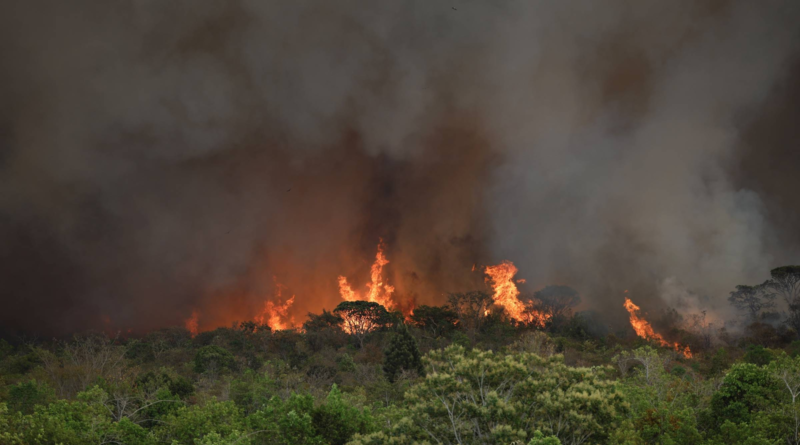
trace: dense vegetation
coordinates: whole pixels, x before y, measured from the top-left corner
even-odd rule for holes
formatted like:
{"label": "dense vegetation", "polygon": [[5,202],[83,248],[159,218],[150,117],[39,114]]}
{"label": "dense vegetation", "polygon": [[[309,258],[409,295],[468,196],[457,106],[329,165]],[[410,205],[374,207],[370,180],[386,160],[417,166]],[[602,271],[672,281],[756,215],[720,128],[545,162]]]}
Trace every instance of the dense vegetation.
{"label": "dense vegetation", "polygon": [[[445,307],[421,306],[407,320],[373,303],[347,302],[332,312],[311,315],[301,331],[274,331],[250,321],[193,336],[183,328],[163,329],[139,338],[113,338],[103,334],[77,336],[69,341],[0,341],[0,444],[240,444],[534,444],[538,445],[639,444],[771,445],[800,444],[800,350],[792,309],[798,288],[775,282],[798,271],[775,269],[772,280],[758,286],[737,286],[730,300],[743,314],[742,332],[734,336],[724,329],[712,330],[699,314],[690,330],[673,329],[666,335],[692,347],[695,356],[691,360],[672,350],[659,348],[627,330],[607,334],[589,313],[572,313],[580,297],[568,287],[545,288],[536,298],[552,316],[544,328],[514,323],[497,307],[487,313],[492,298],[483,291],[451,295]],[[776,311],[776,295],[787,299],[788,314]],[[674,313],[663,315],[675,326]]]}

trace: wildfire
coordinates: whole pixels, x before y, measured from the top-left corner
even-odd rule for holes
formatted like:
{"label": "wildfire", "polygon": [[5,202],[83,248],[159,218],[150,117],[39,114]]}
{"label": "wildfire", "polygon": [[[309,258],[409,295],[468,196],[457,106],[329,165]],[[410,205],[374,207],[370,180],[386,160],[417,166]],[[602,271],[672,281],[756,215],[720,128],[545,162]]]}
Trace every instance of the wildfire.
{"label": "wildfire", "polygon": [[347,301],[364,300],[379,303],[388,310],[394,309],[395,304],[391,297],[395,287],[383,282],[382,273],[384,266],[389,263],[383,252],[384,246],[381,239],[377,247],[377,252],[375,261],[371,267],[371,281],[365,285],[369,289],[363,297],[354,291],[344,276],[339,276],[338,279],[340,294],[343,300]]}
{"label": "wildfire", "polygon": [[[263,311],[261,315],[254,319],[260,324],[266,324],[274,331],[292,329],[295,325],[295,319],[288,314],[289,308],[293,305],[295,298],[294,294],[281,304],[271,300],[265,302]],[[281,284],[277,284],[277,290],[275,300],[280,300],[283,288]]]}
{"label": "wildfire", "polygon": [[[495,266],[487,266],[484,270],[487,276],[486,281],[491,283],[494,292],[493,299],[495,304],[502,306],[511,317],[517,321],[529,323],[534,323],[539,326],[543,326],[549,317],[549,315],[526,306],[519,298],[520,291],[518,289],[513,278],[518,271],[512,262],[506,260]],[[517,280],[518,283],[524,283],[524,280]]]}
{"label": "wildfire", "polygon": [[630,322],[634,330],[639,337],[647,339],[651,339],[663,346],[671,348],[678,352],[682,353],[687,358],[692,358],[692,353],[689,346],[681,346],[680,344],[667,341],[659,334],[654,332],[653,328],[648,321],[638,315],[640,308],[636,305],[626,296],[624,305],[625,309],[630,313]]}
{"label": "wildfire", "polygon": [[193,309],[191,317],[185,320],[185,328],[190,332],[192,337],[194,337],[198,334],[198,330],[199,312]]}

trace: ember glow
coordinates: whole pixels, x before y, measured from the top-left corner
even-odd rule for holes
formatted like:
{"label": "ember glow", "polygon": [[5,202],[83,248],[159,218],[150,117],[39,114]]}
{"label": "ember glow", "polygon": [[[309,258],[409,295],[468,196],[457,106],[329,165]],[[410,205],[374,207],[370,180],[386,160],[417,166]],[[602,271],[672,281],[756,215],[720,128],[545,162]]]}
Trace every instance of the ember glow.
{"label": "ember glow", "polygon": [[[495,266],[487,266],[484,271],[487,276],[486,281],[490,283],[494,291],[493,299],[495,304],[502,306],[513,319],[519,322],[532,323],[538,326],[542,327],[550,316],[525,305],[519,298],[520,293],[513,279],[518,270],[512,262],[506,260]],[[517,283],[524,283],[524,280],[517,280]],[[485,314],[488,315],[488,309]]]}
{"label": "ember glow", "polygon": [[266,324],[274,331],[285,330],[294,328],[296,324],[294,318],[289,315],[289,310],[294,303],[295,299],[294,295],[282,303],[276,302],[282,299],[283,286],[277,283],[277,291],[274,300],[269,300],[264,303],[264,308],[261,314],[254,319],[260,324]]}
{"label": "ember glow", "polygon": [[186,319],[184,324],[186,329],[191,333],[192,337],[195,337],[198,333],[198,329],[199,313],[197,310],[193,310],[190,318]]}
{"label": "ember glow", "polygon": [[379,303],[388,310],[395,309],[395,304],[391,297],[395,289],[395,287],[383,281],[383,269],[389,262],[384,253],[384,245],[382,239],[377,246],[376,260],[371,267],[370,282],[366,284],[367,290],[363,295],[353,290],[345,276],[339,276],[338,279],[340,294],[343,300],[348,301],[362,300]]}
{"label": "ember glow", "polygon": [[687,358],[692,358],[692,353],[689,346],[681,346],[680,344],[667,341],[660,334],[655,333],[650,323],[639,315],[640,308],[636,305],[626,296],[624,305],[625,309],[630,313],[630,323],[637,335],[642,338],[653,340],[662,346],[671,348],[678,352],[682,353]]}

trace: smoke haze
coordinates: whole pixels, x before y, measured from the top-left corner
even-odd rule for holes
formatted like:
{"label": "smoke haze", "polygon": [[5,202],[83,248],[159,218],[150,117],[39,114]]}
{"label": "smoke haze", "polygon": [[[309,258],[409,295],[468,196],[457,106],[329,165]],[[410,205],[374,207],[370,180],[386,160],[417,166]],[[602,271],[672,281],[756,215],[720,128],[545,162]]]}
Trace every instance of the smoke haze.
{"label": "smoke haze", "polygon": [[789,1],[467,1],[164,1],[34,0],[0,5],[0,243],[1,331],[58,334],[108,327],[143,330],[181,323],[197,308],[206,329],[253,316],[280,284],[297,297],[292,311],[301,321],[306,312],[333,308],[339,301],[336,278],[343,274],[358,284],[366,282],[379,237],[386,242],[390,276],[398,299],[443,304],[444,293],[477,288],[483,279],[470,268],[507,259],[517,264],[530,289],[562,283],[580,290],[586,308],[600,310],[609,321],[625,319],[622,292],[627,289],[644,310],[672,306],[686,314],[702,309],[727,317],[727,294],[737,284],[763,282],[771,267],[800,261],[800,165],[797,124],[800,110],[800,3]]}

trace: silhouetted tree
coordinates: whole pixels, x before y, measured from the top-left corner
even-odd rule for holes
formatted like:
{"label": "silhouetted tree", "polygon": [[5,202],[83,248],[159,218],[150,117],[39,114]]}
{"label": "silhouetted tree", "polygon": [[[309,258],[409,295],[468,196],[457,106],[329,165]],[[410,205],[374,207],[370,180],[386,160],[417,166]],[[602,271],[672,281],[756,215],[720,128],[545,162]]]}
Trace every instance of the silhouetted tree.
{"label": "silhouetted tree", "polygon": [[747,313],[751,320],[757,320],[762,310],[771,308],[775,306],[775,294],[771,292],[769,287],[765,283],[757,286],[737,285],[736,290],[731,292],[728,299],[731,304],[738,309]]}
{"label": "silhouetted tree", "polygon": [[344,330],[358,339],[360,347],[363,347],[365,337],[374,330],[384,327],[391,323],[391,316],[382,305],[374,302],[362,301],[346,301],[341,303],[334,309],[333,313],[343,319],[343,324]]}
{"label": "silhouetted tree", "polygon": [[539,309],[548,314],[553,318],[558,318],[568,316],[571,312],[573,307],[577,306],[581,300],[579,293],[575,290],[568,286],[558,285],[550,285],[534,293],[533,297],[538,301]]}
{"label": "silhouetted tree", "polygon": [[453,329],[458,321],[458,314],[448,306],[431,306],[423,305],[416,308],[410,318],[413,323],[433,338],[437,338],[442,335]]}
{"label": "silhouetted tree", "polygon": [[466,331],[471,340],[474,340],[476,333],[479,331],[489,309],[493,303],[493,299],[491,294],[481,291],[474,291],[463,293],[453,293],[448,295],[448,304],[457,313],[460,326]]}
{"label": "silhouetted tree", "polygon": [[788,324],[793,327],[798,334],[800,334],[800,266],[794,265],[777,267],[771,270],[771,279],[767,281],[764,285],[774,292],[782,297],[787,304],[789,311]]}
{"label": "silhouetted tree", "polygon": [[308,314],[308,319],[303,325],[306,342],[313,351],[319,351],[326,348],[337,349],[347,343],[347,336],[342,329],[343,319],[337,315],[327,311],[323,310],[322,314]]}

